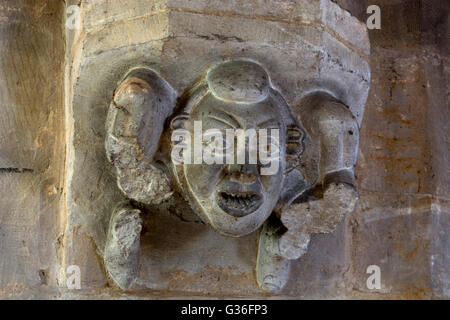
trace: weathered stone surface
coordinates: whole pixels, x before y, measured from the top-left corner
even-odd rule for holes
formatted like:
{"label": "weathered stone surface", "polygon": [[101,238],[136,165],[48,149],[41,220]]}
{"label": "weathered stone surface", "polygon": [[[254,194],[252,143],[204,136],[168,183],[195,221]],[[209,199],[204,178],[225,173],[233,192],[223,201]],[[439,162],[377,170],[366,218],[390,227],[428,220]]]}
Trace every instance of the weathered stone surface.
{"label": "weathered stone surface", "polygon": [[[386,194],[368,195],[360,198],[359,209],[349,220],[349,231],[352,237],[351,254],[351,270],[354,295],[363,297],[380,298],[385,294],[393,298],[431,298],[433,294],[431,283],[433,251],[431,246],[434,241],[431,208],[432,200],[429,196],[415,195],[406,196]],[[369,290],[366,286],[365,281],[368,277],[366,270],[369,265],[376,265],[380,267],[381,273],[381,290]],[[374,208],[373,203],[380,203]]]}
{"label": "weathered stone surface", "polygon": [[131,286],[136,279],[138,271],[140,248],[140,236],[143,225],[143,221],[141,216],[141,211],[125,204],[120,204],[112,214],[107,237],[107,243],[105,249],[105,266],[109,274],[120,287],[121,289],[126,290]]}
{"label": "weathered stone surface", "polygon": [[61,249],[57,240],[61,231],[62,216],[64,187],[64,71],[63,2],[49,2],[44,6],[35,1],[7,1],[0,3],[0,298],[22,297],[27,298],[54,298],[57,294],[57,278],[59,271]]}
{"label": "weathered stone surface", "polygon": [[[369,87],[368,74],[351,74],[360,65],[370,65],[372,76],[364,118],[360,117],[361,143],[355,174],[360,200],[354,212],[346,216],[333,233],[312,235],[307,253],[291,264],[290,281],[277,297],[316,298],[450,298],[449,223],[450,210],[449,139],[449,6],[447,1],[415,0],[334,1],[360,20],[345,18],[349,14],[333,7],[320,13],[324,1],[233,1],[163,1],[120,1],[82,0],[84,30],[66,30],[67,87],[65,104],[63,93],[64,73],[63,2],[21,1],[3,1],[0,7],[0,253],[0,296],[27,298],[169,298],[196,297],[270,297],[256,286],[257,234],[231,240],[213,232],[177,199],[143,208],[144,229],[141,238],[141,258],[137,280],[125,293],[107,279],[102,259],[110,215],[116,202],[125,199],[116,185],[115,168],[108,163],[104,148],[106,113],[114,90],[131,67],[137,64],[150,66],[167,78],[180,91],[190,86],[216,57],[226,58],[240,53],[266,65],[275,85],[293,106],[297,104],[298,91],[306,93],[324,84],[334,89],[336,85],[327,82],[307,84],[295,75],[312,74],[340,74],[343,103],[362,101]],[[369,45],[354,28],[367,20],[366,8],[371,3],[381,6],[382,30],[369,30],[371,52],[368,56]],[[67,290],[65,270],[71,264],[81,268],[81,290]],[[381,290],[369,290],[366,285],[368,266],[374,264],[381,267]],[[325,47],[324,52],[303,52],[302,46],[310,48]],[[335,32],[322,36],[311,25]],[[333,58],[343,53],[347,57],[343,62]],[[71,83],[77,86],[72,103]],[[347,25],[339,24],[341,19],[352,22]],[[358,78],[359,84],[345,86]],[[67,197],[66,206],[62,205],[64,193]],[[69,6],[80,1],[66,1]]]}
{"label": "weathered stone surface", "polygon": [[[86,22],[85,32],[74,38],[72,49],[76,58],[72,62],[72,93],[71,102],[74,118],[73,153],[70,158],[71,169],[68,173],[69,190],[67,200],[69,212],[69,225],[81,224],[91,233],[102,254],[105,243],[105,231],[114,203],[120,202],[123,197],[108,184],[114,174],[107,166],[93,191],[86,187],[86,179],[91,179],[105,168],[104,157],[98,155],[101,139],[105,134],[101,128],[103,105],[128,69],[144,65],[149,67],[181,97],[203,76],[214,97],[228,103],[230,99],[245,103],[258,103],[270,96],[280,111],[284,126],[292,126],[294,120],[288,120],[290,112],[284,105],[297,106],[310,93],[321,89],[335,97],[336,101],[320,100],[316,105],[323,105],[321,113],[310,121],[319,121],[318,133],[310,132],[312,146],[321,138],[322,144],[308,155],[313,164],[305,166],[306,170],[319,170],[318,174],[305,174],[307,179],[292,196],[298,196],[304,189],[323,182],[330,173],[339,178],[348,176],[349,180],[335,182],[353,183],[353,171],[358,143],[358,125],[362,119],[370,75],[367,60],[369,48],[365,26],[330,1],[307,1],[273,2],[273,10],[258,1],[250,4],[242,1],[224,5],[207,1],[182,2],[176,1],[160,1],[160,5],[148,7],[145,15],[141,12],[144,8],[138,6],[135,13],[124,12],[125,17],[113,22],[99,21],[100,27],[93,22],[96,10],[91,11],[94,2],[81,3]],[[156,167],[144,161],[153,161],[163,122],[174,105],[162,94],[160,99],[155,99],[160,93],[158,81],[151,83],[138,75],[131,76],[116,89],[107,121],[107,156],[117,169],[119,188],[126,196],[143,203],[159,203],[171,192],[163,187],[157,202],[150,199],[159,191],[147,188],[160,185],[152,172],[147,180],[144,171],[159,172]],[[194,207],[194,212],[201,213],[201,219],[226,235],[241,236],[258,228],[268,216],[277,202],[277,190],[270,189],[264,199],[264,215],[252,217],[239,217],[241,222],[234,222],[230,216],[221,218],[213,209],[206,210]],[[181,189],[207,190],[202,187],[201,173],[186,169],[187,181],[183,180],[183,171],[174,166],[176,180],[166,176]],[[239,85],[246,82],[253,83],[260,73],[266,81],[258,90]],[[189,197],[191,193],[198,196],[201,191],[185,193],[190,203],[208,203],[208,198]],[[109,7],[113,15],[120,14],[114,6],[98,2],[107,11]],[[143,133],[137,130],[145,122],[154,132]],[[163,164],[165,151],[162,145],[158,151]],[[200,186],[189,185],[191,179],[196,179]],[[168,201],[173,211],[178,201]],[[235,78],[239,71],[246,76],[241,79]],[[338,219],[330,225],[336,225],[343,215],[337,214]],[[292,200],[282,196],[287,206]],[[138,140],[149,136],[147,143]],[[349,113],[348,119],[338,113]],[[218,64],[231,58],[231,63]],[[343,169],[346,174],[333,174]],[[300,113],[295,120],[301,124]],[[145,150],[149,146],[154,147],[153,151]],[[247,28],[238,28],[244,22]],[[143,24],[149,27],[141,32]],[[231,89],[226,85],[230,79]],[[335,134],[326,134],[334,130]]]}

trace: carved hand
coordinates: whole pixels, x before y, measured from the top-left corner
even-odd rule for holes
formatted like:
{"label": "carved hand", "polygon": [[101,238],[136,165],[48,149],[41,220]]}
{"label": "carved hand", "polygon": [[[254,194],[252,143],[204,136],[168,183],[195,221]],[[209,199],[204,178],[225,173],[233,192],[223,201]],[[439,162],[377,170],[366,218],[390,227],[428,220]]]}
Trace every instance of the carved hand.
{"label": "carved hand", "polygon": [[140,245],[140,233],[142,229],[143,223],[140,210],[134,208],[125,204],[121,204],[114,212],[111,217],[107,238],[104,257],[105,265],[108,273],[119,286],[121,288],[125,290],[129,288],[137,277],[139,263]]}
{"label": "carved hand", "polygon": [[107,124],[106,150],[108,158],[117,170],[118,186],[126,196],[139,202],[149,204],[158,204],[172,195],[170,182],[164,171],[153,163],[154,157],[157,151],[165,120],[173,108],[175,97],[169,86],[157,75],[150,70],[144,69],[137,69],[132,71],[116,90],[108,113]]}

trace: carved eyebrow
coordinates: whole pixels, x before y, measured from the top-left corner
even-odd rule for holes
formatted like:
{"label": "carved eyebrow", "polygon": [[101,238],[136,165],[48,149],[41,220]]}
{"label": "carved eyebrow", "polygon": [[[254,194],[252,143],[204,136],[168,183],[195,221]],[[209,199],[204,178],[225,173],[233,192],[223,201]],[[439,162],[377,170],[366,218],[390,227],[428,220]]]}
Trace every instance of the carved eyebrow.
{"label": "carved eyebrow", "polygon": [[232,128],[236,129],[240,127],[239,123],[231,114],[225,113],[232,118],[233,122],[237,122],[234,124],[232,123],[220,117],[219,117],[212,115],[208,115],[208,119],[209,118],[227,125]]}
{"label": "carved eyebrow", "polygon": [[271,119],[265,120],[257,125],[259,126],[257,127],[264,128],[267,126],[269,126],[265,129],[279,129],[279,123],[275,120],[277,119],[272,118]]}
{"label": "carved eyebrow", "polygon": [[235,126],[232,127],[236,128],[242,128],[243,126],[241,122],[235,115],[226,111],[223,112],[230,117],[234,122]]}

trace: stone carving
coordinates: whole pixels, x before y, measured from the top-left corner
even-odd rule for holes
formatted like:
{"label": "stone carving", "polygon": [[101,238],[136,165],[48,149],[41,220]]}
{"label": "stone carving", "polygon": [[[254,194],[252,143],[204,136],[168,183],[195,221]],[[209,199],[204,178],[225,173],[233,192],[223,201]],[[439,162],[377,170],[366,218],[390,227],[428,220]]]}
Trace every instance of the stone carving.
{"label": "stone carving", "polygon": [[[325,91],[310,92],[297,106],[288,106],[280,92],[272,85],[269,74],[259,63],[246,59],[235,59],[219,63],[210,68],[202,79],[186,92],[178,93],[159,75],[151,69],[137,68],[130,71],[115,91],[109,110],[106,125],[106,151],[109,161],[116,167],[118,188],[130,199],[129,203],[119,203],[110,220],[104,257],[106,269],[114,281],[123,289],[128,289],[136,278],[139,263],[139,243],[143,220],[136,204],[160,204],[176,193],[181,194],[201,220],[223,235],[234,237],[243,236],[262,228],[257,259],[257,282],[262,289],[272,292],[280,291],[288,280],[290,260],[297,259],[306,252],[311,234],[332,232],[345,214],[353,210],[358,196],[355,185],[353,171],[358,152],[359,130],[356,118],[344,104]],[[262,169],[268,165],[258,161],[254,163],[218,163],[208,164],[203,161],[191,163],[173,161],[174,149],[182,143],[193,143],[185,138],[173,139],[178,129],[196,136],[196,122],[202,122],[202,132],[215,129],[220,131],[258,129],[278,130],[279,135],[275,144],[278,149],[278,168],[271,174],[262,174]],[[229,141],[224,141],[224,145],[229,147]]]}

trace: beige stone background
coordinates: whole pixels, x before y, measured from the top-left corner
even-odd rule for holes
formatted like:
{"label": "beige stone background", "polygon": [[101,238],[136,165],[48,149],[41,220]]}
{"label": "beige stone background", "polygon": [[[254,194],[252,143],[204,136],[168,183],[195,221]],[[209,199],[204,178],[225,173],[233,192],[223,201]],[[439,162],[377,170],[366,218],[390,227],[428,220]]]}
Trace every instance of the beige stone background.
{"label": "beige stone background", "polygon": [[[367,20],[366,7],[372,3],[381,6],[382,29],[370,31],[372,81],[361,130],[361,146],[356,174],[361,199],[355,212],[347,217],[333,234],[314,236],[307,254],[295,263],[291,273],[293,280],[280,296],[292,298],[404,298],[409,299],[450,298],[450,170],[449,164],[450,134],[449,79],[450,37],[449,2],[437,0],[338,0],[338,4],[362,21]],[[255,244],[250,238],[247,247],[236,245],[245,257],[238,271],[216,265],[203,267],[195,272],[177,271],[164,290],[136,290],[125,294],[108,283],[93,240],[86,230],[76,229],[66,232],[65,181],[67,144],[65,96],[65,61],[72,59],[66,46],[65,3],[61,1],[3,0],[0,4],[0,298],[111,298],[218,297],[269,297],[255,288],[255,275],[252,269]],[[181,232],[169,232],[167,236],[180,242],[194,234],[204,232],[203,226],[196,224],[185,226],[184,222],[168,216]],[[75,263],[82,269],[82,290],[66,290],[64,267]],[[382,272],[382,290],[371,291],[366,288],[366,267],[373,264],[379,265]],[[144,247],[152,246],[152,237],[147,237]],[[201,258],[206,262],[216,259],[212,256]],[[154,239],[164,245],[164,236]],[[231,243],[226,250],[236,250]]]}

